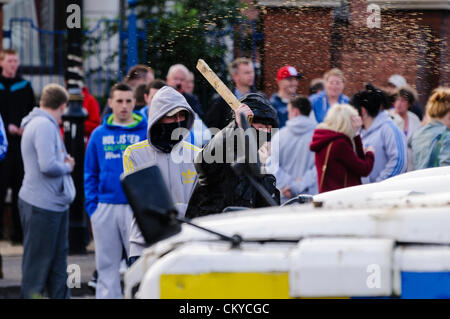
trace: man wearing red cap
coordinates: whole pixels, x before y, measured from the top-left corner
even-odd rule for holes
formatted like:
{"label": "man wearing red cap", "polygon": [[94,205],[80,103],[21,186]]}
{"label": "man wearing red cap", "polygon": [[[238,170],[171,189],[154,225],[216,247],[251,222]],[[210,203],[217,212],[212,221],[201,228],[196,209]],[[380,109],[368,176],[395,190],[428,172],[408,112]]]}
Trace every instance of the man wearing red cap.
{"label": "man wearing red cap", "polygon": [[273,94],[270,100],[271,104],[275,107],[278,113],[279,122],[280,128],[284,127],[286,122],[288,118],[287,105],[292,97],[294,97],[296,93],[298,84],[298,78],[302,78],[302,75],[298,73],[295,67],[287,65],[282,67],[278,70],[276,78],[278,87],[278,92]]}

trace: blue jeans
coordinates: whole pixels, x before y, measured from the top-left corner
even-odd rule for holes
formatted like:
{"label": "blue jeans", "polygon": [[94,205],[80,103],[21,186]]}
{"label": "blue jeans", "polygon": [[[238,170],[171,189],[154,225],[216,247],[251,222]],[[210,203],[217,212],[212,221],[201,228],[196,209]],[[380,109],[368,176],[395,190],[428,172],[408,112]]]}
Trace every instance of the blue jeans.
{"label": "blue jeans", "polygon": [[33,206],[19,198],[18,202],[23,231],[23,239],[24,247],[22,265],[22,282],[21,293],[23,298],[34,298],[42,296],[47,288],[49,298],[55,299],[70,299],[70,291],[67,285],[67,267],[69,215],[68,210],[61,212],[50,211]]}

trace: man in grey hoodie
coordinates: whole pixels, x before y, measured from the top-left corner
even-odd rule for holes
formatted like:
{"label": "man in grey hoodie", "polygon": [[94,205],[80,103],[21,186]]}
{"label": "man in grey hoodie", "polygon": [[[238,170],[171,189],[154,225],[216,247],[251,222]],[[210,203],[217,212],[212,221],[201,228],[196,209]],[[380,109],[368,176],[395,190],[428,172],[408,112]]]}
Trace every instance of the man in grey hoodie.
{"label": "man in grey hoodie", "polygon": [[42,296],[46,287],[50,298],[70,298],[70,292],[66,284],[67,278],[67,270],[69,206],[75,196],[75,188],[70,174],[74,168],[75,162],[73,158],[67,154],[59,129],[59,124],[68,100],[68,93],[63,87],[57,84],[48,84],[43,90],[39,108],[35,107],[22,121],[21,126],[24,130],[21,142],[21,150],[23,158],[25,175],[19,194],[19,209],[24,235],[24,248],[22,266],[22,278],[21,293],[24,298],[30,298]]}
{"label": "man in grey hoodie", "polygon": [[272,143],[271,155],[268,160],[267,167],[268,171],[276,177],[276,186],[280,190],[282,203],[302,193],[307,194],[317,194],[317,174],[314,162],[315,157],[313,152],[309,151],[309,147],[316,124],[314,120],[308,117],[311,111],[311,104],[306,96],[299,96],[292,98],[287,107],[288,115],[288,120],[285,127],[280,130],[272,139]]}

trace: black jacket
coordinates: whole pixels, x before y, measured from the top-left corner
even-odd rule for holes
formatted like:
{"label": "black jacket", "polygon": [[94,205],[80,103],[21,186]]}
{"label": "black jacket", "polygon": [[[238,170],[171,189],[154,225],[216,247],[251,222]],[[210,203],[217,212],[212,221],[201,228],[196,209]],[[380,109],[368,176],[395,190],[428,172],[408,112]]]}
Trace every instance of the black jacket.
{"label": "black jacket", "polygon": [[[230,107],[223,98],[221,98],[219,94],[215,93],[212,98],[209,106],[204,117],[204,123],[210,128],[216,128],[220,130],[227,126],[234,117],[234,113]],[[256,93],[256,90],[251,89],[250,93]],[[233,87],[230,91],[234,92],[235,88]]]}
{"label": "black jacket", "polygon": [[206,113],[204,117],[204,123],[210,128],[216,128],[220,130],[224,128],[231,121],[233,117],[233,113],[231,109],[227,103],[216,93],[211,100],[210,104]]}
{"label": "black jacket", "polygon": [[203,109],[201,105],[197,96],[195,95],[183,92],[182,94],[185,98],[188,103],[192,108],[197,115],[203,120],[205,116]]}
{"label": "black jacket", "polygon": [[[231,163],[235,162],[239,154],[237,151],[237,143],[233,142],[236,135],[237,124],[233,118],[230,123],[218,133],[213,138],[203,149],[197,156],[194,163],[198,176],[198,182],[190,199],[186,213],[186,217],[190,218],[217,213],[221,213],[223,209],[229,206],[240,206],[252,208],[266,207],[268,204],[250,183],[245,176],[238,176],[231,167]],[[244,97],[241,102],[248,105],[252,110],[254,114],[254,119],[269,124],[274,128],[278,127],[277,117],[277,113],[265,96],[261,94],[249,94]],[[274,176],[269,174],[262,174],[259,181],[269,193],[274,200],[279,204],[280,200],[280,195],[279,191],[276,187],[276,180]],[[217,153],[222,150],[222,154]],[[216,162],[221,159],[219,163]]]}
{"label": "black jacket", "polygon": [[[230,165],[230,163],[226,163],[226,154],[231,152],[230,146],[225,141],[232,136],[238,124],[233,121],[213,138],[203,149],[197,156],[195,166],[198,176],[198,182],[190,199],[186,213],[186,217],[191,218],[212,214],[221,213],[223,209],[229,206],[240,206],[252,208],[267,207],[267,203],[244,176],[237,176]],[[276,180],[274,176],[266,173],[259,181],[279,205],[280,199],[280,194],[276,186]],[[218,147],[223,147],[223,159],[222,163],[207,163],[204,158],[208,154],[216,154]],[[234,147],[234,154],[236,154],[236,147]]]}
{"label": "black jacket", "polygon": [[[0,73],[0,113],[4,122],[5,129],[8,133],[8,125],[13,124],[19,127],[23,118],[32,110],[36,103],[33,91],[30,82],[19,76],[12,78],[5,78]],[[7,132],[8,141],[13,143],[20,140],[20,138],[16,136],[10,136]]]}

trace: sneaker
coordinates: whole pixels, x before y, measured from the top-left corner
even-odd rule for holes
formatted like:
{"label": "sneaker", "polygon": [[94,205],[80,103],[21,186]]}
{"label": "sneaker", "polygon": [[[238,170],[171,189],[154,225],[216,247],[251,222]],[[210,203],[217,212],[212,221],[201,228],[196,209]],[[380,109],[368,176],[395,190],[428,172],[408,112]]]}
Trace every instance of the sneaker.
{"label": "sneaker", "polygon": [[95,270],[91,279],[87,284],[87,285],[95,294],[97,284],[97,280],[98,276],[97,270]]}

